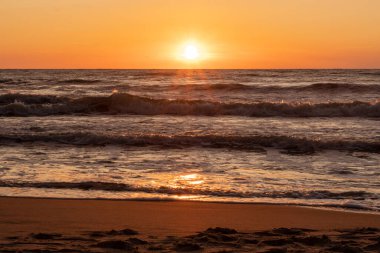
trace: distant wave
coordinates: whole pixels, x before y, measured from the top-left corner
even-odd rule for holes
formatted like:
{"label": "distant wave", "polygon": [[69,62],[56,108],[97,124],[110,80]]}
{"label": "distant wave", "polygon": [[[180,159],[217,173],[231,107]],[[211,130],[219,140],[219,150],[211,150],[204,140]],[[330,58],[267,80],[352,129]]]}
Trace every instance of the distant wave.
{"label": "distant wave", "polygon": [[241,136],[205,135],[120,135],[111,135],[87,132],[65,132],[63,133],[57,133],[19,134],[15,135],[9,134],[0,134],[0,143],[12,143],[41,142],[74,145],[95,145],[93,146],[106,145],[139,146],[158,146],[162,148],[180,148],[195,147],[218,148],[261,151],[265,148],[275,148],[285,150],[291,153],[302,154],[312,153],[317,151],[326,150],[359,151],[380,153],[380,142],[361,141],[357,140],[350,141],[346,140],[332,140],[310,139],[299,137],[279,135],[263,135]]}
{"label": "distant wave", "polygon": [[326,93],[329,92],[358,92],[362,93],[367,92],[380,92],[380,85],[371,84],[373,85],[366,84],[368,85],[349,83],[314,83],[309,85],[295,86],[266,85],[265,86],[259,85],[250,85],[238,83],[217,83],[215,84],[200,84],[184,85],[180,85],[162,86],[164,85],[149,86],[143,87],[148,90],[151,88],[161,90],[177,90],[196,90],[201,91],[205,90],[224,91],[250,91],[267,93],[270,92],[290,92],[288,91],[303,92],[307,91],[314,92]]}
{"label": "distant wave", "polygon": [[8,94],[0,95],[0,105],[7,105],[18,102],[20,103],[29,104],[51,104],[62,103],[69,100],[67,99],[69,98],[55,96],[53,95],[32,95],[24,94],[10,93]]}
{"label": "distant wave", "polygon": [[58,83],[81,83],[79,84],[94,83],[101,82],[101,80],[93,79],[86,79],[79,78],[75,79],[68,79],[55,81]]}
{"label": "distant wave", "polygon": [[4,95],[0,96],[0,116],[42,116],[66,114],[124,114],[147,115],[190,115],[213,116],[227,115],[253,117],[269,117],[273,116],[290,117],[380,117],[380,102],[374,103],[356,101],[345,103],[332,102],[328,103],[290,103],[260,102],[247,104],[243,103],[224,103],[199,100],[178,100],[156,99],[120,93],[117,93],[107,97],[84,97],[77,99],[72,99],[61,97],[37,95],[22,95],[18,94]]}
{"label": "distant wave", "polygon": [[9,83],[13,82],[13,79],[0,79],[0,83]]}
{"label": "distant wave", "polygon": [[267,74],[260,73],[262,74],[258,73],[243,73],[245,72],[239,74],[242,76],[253,77],[262,77],[260,76],[268,77],[272,76],[275,74],[271,74],[265,73]]}
{"label": "distant wave", "polygon": [[[181,77],[197,75],[197,78],[200,78],[200,73],[204,72],[200,70],[147,70],[145,71],[140,71],[132,72],[128,73],[128,76],[133,79],[137,79],[156,78],[160,78],[160,77],[164,78],[173,77]],[[206,79],[209,77],[206,75],[201,79]]]}
{"label": "distant wave", "polygon": [[138,192],[153,193],[173,195],[202,195],[218,197],[254,198],[280,198],[303,199],[379,199],[379,195],[363,191],[350,191],[334,192],[326,190],[302,191],[298,190],[290,191],[281,191],[249,192],[241,192],[232,190],[212,189],[202,189],[191,187],[184,187],[174,188],[166,186],[155,187],[131,185],[122,183],[104,182],[96,182],[92,181],[82,182],[24,182],[4,181],[0,181],[0,187],[34,188],[59,189],[99,190],[103,191],[120,192]]}
{"label": "distant wave", "polygon": [[303,90],[318,91],[330,91],[334,90],[339,91],[343,91],[362,92],[380,92],[380,85],[370,84],[363,85],[365,84],[345,83],[316,83],[306,86],[299,86],[295,89]]}
{"label": "distant wave", "polygon": [[29,82],[29,81],[21,79],[16,79],[6,78],[4,79],[0,79],[0,84],[10,85],[25,84]]}
{"label": "distant wave", "polygon": [[380,71],[369,71],[365,72],[360,72],[360,74],[367,75],[380,76]]}

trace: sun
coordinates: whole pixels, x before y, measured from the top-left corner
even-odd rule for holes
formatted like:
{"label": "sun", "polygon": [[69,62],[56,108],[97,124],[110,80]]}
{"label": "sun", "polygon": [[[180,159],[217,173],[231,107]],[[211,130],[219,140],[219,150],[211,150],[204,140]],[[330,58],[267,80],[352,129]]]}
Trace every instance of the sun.
{"label": "sun", "polygon": [[190,39],[192,40],[186,40],[181,43],[177,44],[175,51],[173,51],[173,57],[177,60],[181,62],[185,66],[187,66],[191,68],[198,67],[210,58],[209,46],[208,48],[205,43],[194,39]]}
{"label": "sun", "polygon": [[187,44],[183,49],[182,55],[184,59],[191,61],[196,60],[200,58],[200,55],[198,47],[194,44]]}

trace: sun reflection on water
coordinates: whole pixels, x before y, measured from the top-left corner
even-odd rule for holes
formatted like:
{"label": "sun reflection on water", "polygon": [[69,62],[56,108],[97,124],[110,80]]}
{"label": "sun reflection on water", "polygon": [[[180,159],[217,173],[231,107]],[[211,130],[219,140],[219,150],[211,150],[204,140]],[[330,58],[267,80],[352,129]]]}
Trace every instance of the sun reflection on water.
{"label": "sun reflection on water", "polygon": [[182,184],[195,185],[199,185],[203,183],[204,183],[204,181],[202,177],[198,174],[197,173],[193,173],[191,174],[181,175],[174,179],[177,183]]}

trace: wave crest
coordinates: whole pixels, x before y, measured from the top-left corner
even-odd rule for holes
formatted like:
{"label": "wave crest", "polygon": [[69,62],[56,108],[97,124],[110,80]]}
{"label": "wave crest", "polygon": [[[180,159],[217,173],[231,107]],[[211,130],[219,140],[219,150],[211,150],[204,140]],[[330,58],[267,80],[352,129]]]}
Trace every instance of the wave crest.
{"label": "wave crest", "polygon": [[380,102],[373,103],[357,101],[345,103],[334,102],[324,103],[288,103],[284,102],[278,103],[274,102],[240,103],[225,103],[200,100],[179,100],[157,99],[137,96],[124,93],[117,93],[107,97],[84,97],[77,99],[64,98],[64,97],[10,94],[0,96],[0,116],[40,116],[81,113],[82,114],[124,114],[147,115],[177,115],[220,116],[224,115],[235,116],[258,117],[271,117],[275,116],[286,117],[380,117]]}
{"label": "wave crest", "polygon": [[241,103],[225,103],[197,100],[177,100],[155,99],[125,94],[114,94],[109,97],[88,97],[73,101],[72,105],[81,106],[85,112],[102,112],[118,114],[158,115],[195,115],[210,116],[229,115],[238,116],[261,117],[279,116],[288,117],[380,117],[380,102],[376,103],[370,103],[357,101],[348,103],[339,103],[335,102],[315,104],[307,103],[287,103],[261,102],[249,104]]}

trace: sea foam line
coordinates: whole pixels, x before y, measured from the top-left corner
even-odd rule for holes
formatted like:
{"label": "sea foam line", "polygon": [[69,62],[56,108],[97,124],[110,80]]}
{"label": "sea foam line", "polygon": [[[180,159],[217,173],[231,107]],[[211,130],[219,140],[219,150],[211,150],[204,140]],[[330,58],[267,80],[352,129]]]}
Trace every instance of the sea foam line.
{"label": "sea foam line", "polygon": [[343,199],[368,199],[375,200],[380,198],[378,194],[362,191],[345,191],[337,192],[326,190],[321,190],[301,191],[297,190],[291,191],[266,191],[260,192],[248,191],[241,192],[233,190],[223,189],[205,189],[190,187],[178,187],[160,186],[156,187],[135,185],[113,182],[88,181],[78,182],[26,182],[4,181],[0,181],[0,187],[21,188],[33,188],[56,189],[64,189],[93,190],[97,190],[115,192],[136,192],[153,193],[173,195],[202,195],[220,197],[249,198],[269,198],[312,199],[334,199],[338,200]]}

